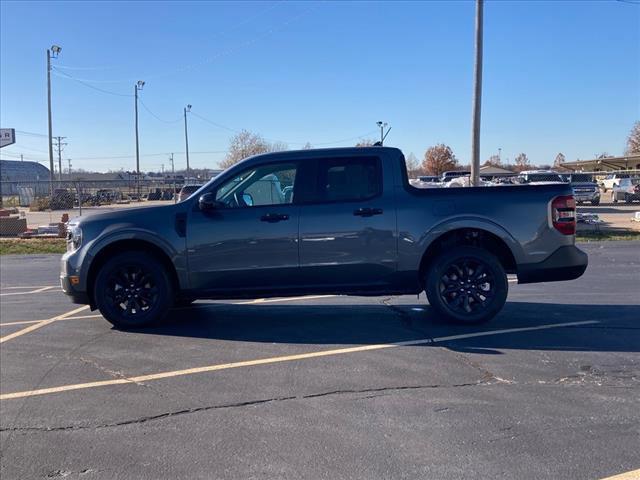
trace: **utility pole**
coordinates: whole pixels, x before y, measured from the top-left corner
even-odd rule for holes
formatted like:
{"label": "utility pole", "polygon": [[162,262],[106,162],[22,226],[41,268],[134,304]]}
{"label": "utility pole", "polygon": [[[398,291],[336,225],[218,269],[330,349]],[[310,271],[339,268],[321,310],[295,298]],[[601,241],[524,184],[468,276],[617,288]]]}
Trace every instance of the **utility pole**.
{"label": "utility pole", "polygon": [[471,183],[474,187],[479,185],[480,162],[480,131],[481,109],[482,83],[482,65],[483,43],[483,0],[476,0],[475,39],[474,87],[473,98],[472,128],[471,169]]}
{"label": "utility pole", "polygon": [[188,104],[184,109],[184,121],[185,141],[186,163],[186,168],[187,170],[186,172],[187,180],[190,176],[189,152],[188,141],[187,117],[187,112],[190,112],[192,105]]}
{"label": "utility pole", "polygon": [[146,82],[139,80],[134,86],[135,108],[135,129],[136,163],[136,186],[137,200],[140,201],[140,176],[139,153],[139,142],[138,119],[138,91],[142,89]]}
{"label": "utility pole", "polygon": [[63,139],[66,139],[66,137],[56,136],[58,137],[55,137],[57,141],[57,148],[56,146],[58,157],[58,181],[62,181],[62,164],[61,155],[63,148],[63,147],[67,145],[67,143],[61,143]]}
{"label": "utility pole", "polygon": [[50,173],[50,194],[53,195],[54,168],[53,151],[52,121],[51,92],[51,59],[53,53],[53,58],[56,58],[61,51],[61,47],[54,45],[46,51],[47,57],[47,83],[48,117],[48,141],[49,147],[48,151],[49,155]]}
{"label": "utility pole", "polygon": [[23,159],[23,154],[20,154],[20,160],[22,163]]}
{"label": "utility pole", "polygon": [[172,195],[175,203],[177,202],[176,189],[176,182],[175,173],[173,153],[171,153],[169,158],[171,162],[173,182],[173,193]]}
{"label": "utility pole", "polygon": [[72,160],[71,158],[67,158],[68,164],[68,173],[69,179],[71,179],[72,167]]}

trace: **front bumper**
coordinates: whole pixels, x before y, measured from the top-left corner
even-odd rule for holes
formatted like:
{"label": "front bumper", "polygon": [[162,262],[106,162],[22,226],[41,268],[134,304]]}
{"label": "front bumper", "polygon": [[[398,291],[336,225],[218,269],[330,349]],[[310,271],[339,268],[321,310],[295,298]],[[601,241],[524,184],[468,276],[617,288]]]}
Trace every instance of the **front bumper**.
{"label": "front bumper", "polygon": [[532,283],[572,280],[581,276],[585,271],[588,265],[588,258],[587,254],[575,246],[564,246],[559,248],[542,262],[530,264],[524,264],[518,265],[518,284]]}
{"label": "front bumper", "polygon": [[82,304],[91,304],[89,296],[82,286],[81,277],[81,262],[77,251],[69,251],[61,257],[60,272],[60,284],[63,291],[66,295],[70,296],[73,303]]}
{"label": "front bumper", "polygon": [[586,202],[597,201],[601,198],[599,193],[579,193],[574,192],[574,197],[575,201],[580,202]]}
{"label": "front bumper", "polygon": [[67,275],[61,274],[60,279],[61,288],[66,295],[70,296],[73,303],[80,304],[90,304],[91,302],[89,297],[87,293],[79,291],[75,288],[71,281],[71,277]]}

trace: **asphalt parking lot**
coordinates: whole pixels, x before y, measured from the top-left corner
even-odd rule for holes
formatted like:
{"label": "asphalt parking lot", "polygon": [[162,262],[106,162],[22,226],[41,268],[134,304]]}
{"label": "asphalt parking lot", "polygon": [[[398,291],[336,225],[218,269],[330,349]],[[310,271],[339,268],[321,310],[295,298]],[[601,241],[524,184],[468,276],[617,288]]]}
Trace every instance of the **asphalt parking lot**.
{"label": "asphalt parking lot", "polygon": [[70,303],[58,288],[58,256],[2,256],[0,274],[0,475],[3,480],[30,478],[203,478],[391,479],[416,478],[600,479],[640,468],[640,242],[604,242],[582,245],[591,258],[586,275],[573,282],[526,285],[511,283],[507,306],[489,325],[474,327],[449,326],[435,318],[423,297],[376,298],[332,296],[224,302],[197,302],[193,308],[175,310],[168,324],[135,332],[117,331],[96,313]]}

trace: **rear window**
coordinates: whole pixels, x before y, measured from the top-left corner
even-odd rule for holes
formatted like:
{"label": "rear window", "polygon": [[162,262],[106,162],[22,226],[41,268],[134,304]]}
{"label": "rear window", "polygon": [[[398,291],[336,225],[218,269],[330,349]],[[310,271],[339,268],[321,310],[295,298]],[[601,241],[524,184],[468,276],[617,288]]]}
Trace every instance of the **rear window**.
{"label": "rear window", "polygon": [[356,157],[354,158],[341,158],[323,159],[319,161],[318,177],[317,200],[324,202],[355,201],[373,198],[382,192],[381,160],[376,157]]}
{"label": "rear window", "polygon": [[572,174],[570,177],[570,181],[573,182],[579,182],[584,183],[589,182],[593,182],[593,178],[591,175],[585,174]]}

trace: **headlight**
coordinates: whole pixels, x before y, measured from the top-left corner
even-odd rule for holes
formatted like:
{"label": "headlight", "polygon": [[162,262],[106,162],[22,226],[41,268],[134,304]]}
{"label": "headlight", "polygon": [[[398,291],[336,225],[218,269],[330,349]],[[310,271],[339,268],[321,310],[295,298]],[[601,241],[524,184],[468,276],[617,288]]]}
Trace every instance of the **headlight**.
{"label": "headlight", "polygon": [[67,251],[77,250],[81,246],[82,240],[82,231],[79,226],[73,225],[69,225],[67,232]]}

